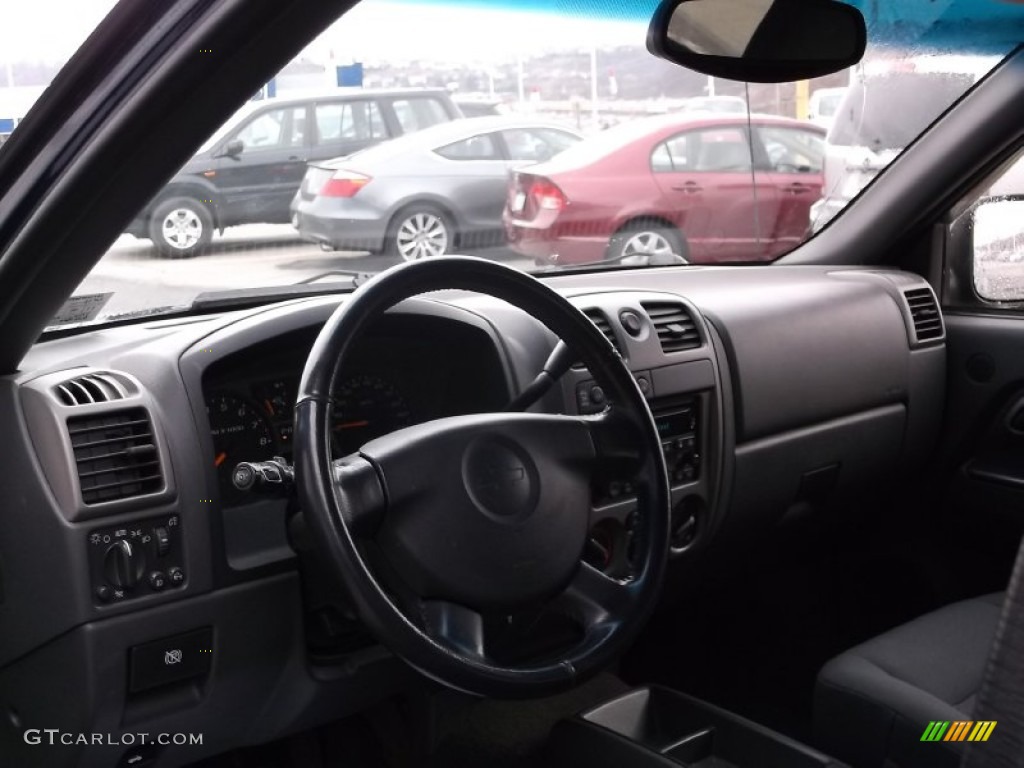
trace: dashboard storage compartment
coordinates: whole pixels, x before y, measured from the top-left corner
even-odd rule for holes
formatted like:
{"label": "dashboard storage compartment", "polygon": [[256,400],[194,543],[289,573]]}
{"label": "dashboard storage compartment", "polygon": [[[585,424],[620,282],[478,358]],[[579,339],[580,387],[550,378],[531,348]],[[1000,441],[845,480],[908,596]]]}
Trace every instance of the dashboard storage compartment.
{"label": "dashboard storage compartment", "polygon": [[808,747],[743,718],[704,702],[665,688],[649,687],[634,690],[559,725],[552,735],[551,748],[555,756],[571,761],[584,761],[589,766],[621,766],[626,759],[631,766],[685,766],[692,768],[840,768],[843,764]]}

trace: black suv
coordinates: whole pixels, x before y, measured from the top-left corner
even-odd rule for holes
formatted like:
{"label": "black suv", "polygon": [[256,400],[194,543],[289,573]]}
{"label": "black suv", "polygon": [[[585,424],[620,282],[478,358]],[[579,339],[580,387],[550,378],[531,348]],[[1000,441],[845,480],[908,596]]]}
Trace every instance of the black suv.
{"label": "black suv", "polygon": [[409,89],[404,90],[364,90],[299,97],[274,98],[252,103],[238,113],[180,170],[126,230],[135,236],[152,239],[158,254],[167,258],[188,258],[197,255],[211,239],[213,231],[248,223],[288,223],[289,204],[304,177],[307,162],[343,156],[393,137],[463,116],[445,90]]}

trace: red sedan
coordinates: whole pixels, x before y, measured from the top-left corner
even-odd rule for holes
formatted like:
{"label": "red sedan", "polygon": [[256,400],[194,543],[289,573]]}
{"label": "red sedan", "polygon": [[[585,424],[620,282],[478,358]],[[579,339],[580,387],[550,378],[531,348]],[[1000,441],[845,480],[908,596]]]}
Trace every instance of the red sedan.
{"label": "red sedan", "polygon": [[809,207],[821,196],[825,130],[808,122],[766,116],[729,116],[689,114],[646,118],[617,126],[577,144],[550,161],[514,173],[503,218],[509,244],[520,253],[546,264],[575,264],[632,256],[677,255],[692,263],[770,261],[797,245],[807,236]]}

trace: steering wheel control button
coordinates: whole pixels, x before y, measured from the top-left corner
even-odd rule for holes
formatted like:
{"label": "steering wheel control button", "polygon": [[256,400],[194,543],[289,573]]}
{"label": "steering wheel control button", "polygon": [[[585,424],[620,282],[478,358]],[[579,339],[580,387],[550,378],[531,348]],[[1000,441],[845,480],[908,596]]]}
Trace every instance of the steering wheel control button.
{"label": "steering wheel control button", "polygon": [[637,312],[628,309],[620,311],[619,316],[620,322],[625,331],[631,336],[635,338],[640,336],[644,328],[644,324],[643,320]]}
{"label": "steering wheel control button", "polygon": [[213,655],[213,631],[210,626],[129,648],[129,692],[137,693],[180,681],[203,677],[209,672]]}
{"label": "steering wheel control button", "polygon": [[232,476],[232,482],[235,487],[240,490],[248,490],[255,484],[256,478],[255,470],[249,464],[240,464],[235,467]]}
{"label": "steering wheel control button", "polygon": [[531,458],[521,447],[509,440],[488,437],[476,440],[467,447],[463,459],[463,480],[469,496],[478,509],[495,519],[509,522],[521,520],[529,516],[536,507],[539,495],[539,485],[538,474]]}
{"label": "steering wheel control button", "polygon": [[114,599],[113,594],[113,589],[107,585],[102,585],[96,589],[96,596],[99,601],[106,603],[110,602]]}
{"label": "steering wheel control button", "polygon": [[168,581],[167,576],[161,571],[151,571],[148,576],[148,583],[151,588],[156,591],[161,591],[167,587]]}
{"label": "steering wheel control button", "polygon": [[597,406],[603,406],[607,401],[603,388],[598,385],[591,386],[590,395],[590,399],[593,404]]}
{"label": "steering wheel control button", "polygon": [[179,586],[183,584],[185,580],[185,574],[182,568],[178,567],[172,567],[167,571],[168,578],[172,586]]}

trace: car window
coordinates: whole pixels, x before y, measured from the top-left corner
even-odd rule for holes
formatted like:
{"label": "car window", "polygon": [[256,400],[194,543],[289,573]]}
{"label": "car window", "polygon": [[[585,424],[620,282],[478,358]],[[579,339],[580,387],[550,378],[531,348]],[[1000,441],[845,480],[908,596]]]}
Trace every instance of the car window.
{"label": "car window", "polygon": [[450,120],[444,105],[437,99],[432,97],[410,97],[393,100],[392,105],[396,118],[404,133],[410,133]]}
{"label": "car window", "polygon": [[811,131],[778,126],[762,125],[757,128],[763,146],[767,154],[770,170],[785,173],[820,173],[823,167],[824,153],[824,137]]}
{"label": "car window", "polygon": [[361,140],[384,139],[388,135],[386,127],[378,105],[375,101],[364,100],[330,103],[319,103],[314,106],[318,143],[348,140]]}
{"label": "car window", "polygon": [[541,162],[549,159],[576,143],[579,139],[570,133],[548,129],[533,129],[517,128],[504,131],[502,134],[508,150],[510,161]]}
{"label": "car window", "polygon": [[742,128],[725,127],[690,131],[673,137],[658,145],[651,154],[651,168],[656,172],[719,172],[750,171],[750,150],[746,138],[746,130]]}
{"label": "car window", "polygon": [[[994,67],[1010,49],[996,40],[986,54],[930,50],[911,29],[902,48],[870,44],[862,66],[799,83],[741,83],[690,72],[651,55],[645,46],[649,19],[625,18],[607,4],[558,4],[541,12],[537,4],[484,0],[458,4],[458,19],[441,0],[358,0],[276,72],[264,72],[222,106],[227,118],[196,150],[126,221],[125,228],[77,291],[96,302],[95,320],[189,304],[201,293],[231,289],[270,288],[314,278],[328,270],[378,273],[410,255],[397,241],[399,231],[413,231],[413,241],[440,243],[441,253],[468,253],[532,272],[604,267],[616,261],[629,241],[675,247],[688,264],[770,263],[803,242],[854,199],[931,120]],[[32,128],[28,112],[115,0],[32,0],[0,22],[0,137]],[[793,192],[778,200],[750,203],[750,170],[792,173]],[[65,10],[44,14],[63,23],[18,33],[19,10],[56,3]],[[393,215],[409,202],[429,199],[437,206],[401,229]],[[244,141],[243,154],[209,165],[233,137]],[[659,230],[624,239],[620,232],[656,221]],[[462,119],[456,104],[502,114]],[[823,118],[835,98],[842,97],[831,123]],[[810,115],[835,129],[825,139]],[[74,20],[81,33],[76,42],[64,32]],[[0,144],[1,154],[31,142]],[[672,172],[700,177],[673,180]],[[991,259],[1004,271],[1009,259]]]}
{"label": "car window", "polygon": [[302,146],[304,139],[303,133],[305,110],[304,106],[288,109],[277,109],[261,113],[251,120],[234,136],[234,140],[241,141],[247,151],[298,146]]}
{"label": "car window", "polygon": [[461,161],[497,160],[502,158],[493,133],[479,135],[446,145],[435,150],[437,154],[447,159]]}

